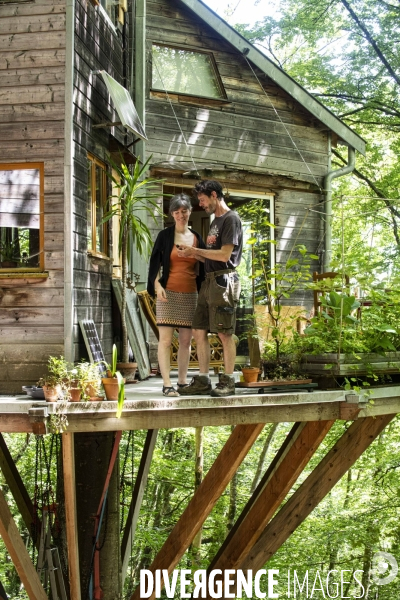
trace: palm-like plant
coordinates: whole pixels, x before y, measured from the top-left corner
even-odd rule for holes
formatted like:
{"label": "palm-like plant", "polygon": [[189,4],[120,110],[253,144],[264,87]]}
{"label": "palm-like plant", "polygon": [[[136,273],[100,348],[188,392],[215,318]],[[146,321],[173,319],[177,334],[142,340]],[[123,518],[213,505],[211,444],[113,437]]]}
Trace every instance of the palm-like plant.
{"label": "palm-like plant", "polygon": [[119,239],[118,250],[121,257],[121,282],[122,286],[121,301],[122,342],[121,357],[121,362],[128,362],[128,339],[126,319],[126,291],[128,284],[128,270],[134,247],[143,258],[148,258],[152,244],[151,233],[145,221],[141,218],[140,212],[147,214],[157,223],[156,215],[162,214],[156,199],[161,197],[160,186],[162,180],[145,176],[151,157],[142,165],[138,159],[131,171],[122,158],[120,165],[110,161],[116,174],[111,175],[116,193],[107,200],[107,208],[102,221],[106,222],[116,216],[119,221]]}

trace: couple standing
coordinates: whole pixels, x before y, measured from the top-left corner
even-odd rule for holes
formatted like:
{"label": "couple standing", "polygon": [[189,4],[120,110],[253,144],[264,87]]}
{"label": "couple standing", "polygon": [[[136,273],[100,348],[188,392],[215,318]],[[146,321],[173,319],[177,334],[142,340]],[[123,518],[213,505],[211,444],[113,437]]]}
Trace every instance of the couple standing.
{"label": "couple standing", "polygon": [[[236,354],[236,345],[233,337],[236,319],[236,309],[240,292],[240,282],[235,269],[240,264],[243,242],[242,225],[238,214],[230,209],[225,202],[221,184],[213,180],[205,180],[196,184],[194,190],[200,205],[208,215],[215,215],[205,244],[199,234],[187,227],[192,209],[190,198],[184,194],[175,195],[170,202],[170,212],[176,224],[160,232],[155,242],[150,262],[147,292],[157,296],[156,309],[157,323],[160,333],[158,349],[159,366],[163,380],[163,394],[169,397],[183,395],[210,395],[218,397],[235,394],[235,381],[233,376]],[[210,349],[207,332],[218,334],[222,342],[225,373],[219,375],[219,381],[213,391],[209,377]],[[173,333],[175,328],[179,328],[178,378],[177,391],[172,387],[170,379],[170,349]],[[194,376],[190,384],[186,382],[192,333],[196,341],[199,366],[199,374]]]}

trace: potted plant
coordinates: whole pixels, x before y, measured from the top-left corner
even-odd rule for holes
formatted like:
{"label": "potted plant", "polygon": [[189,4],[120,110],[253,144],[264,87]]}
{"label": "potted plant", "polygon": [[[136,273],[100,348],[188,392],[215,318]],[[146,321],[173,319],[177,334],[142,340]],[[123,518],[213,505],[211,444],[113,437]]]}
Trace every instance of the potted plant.
{"label": "potted plant", "polygon": [[313,317],[302,338],[297,341],[302,354],[301,370],[319,379],[324,384],[334,384],[338,378],[358,383],[361,376],[368,386],[367,379],[378,380],[379,376],[399,372],[400,362],[400,308],[397,290],[368,289],[368,299],[358,299],[346,289],[333,288],[328,284],[321,298],[321,311]]}
{"label": "potted plant", "polygon": [[[298,291],[303,289],[311,276],[310,264],[319,257],[309,253],[302,244],[295,248],[297,256],[291,257],[283,264],[277,264],[271,269],[262,255],[259,258],[258,264],[253,276],[257,281],[257,289],[259,293],[260,300],[255,317],[258,333],[263,333],[265,340],[262,362],[264,371],[264,378],[269,380],[288,379],[292,380],[298,376],[294,341],[299,319],[304,318],[304,308],[291,305],[290,300]],[[264,305],[264,313],[260,312]]]}
{"label": "potted plant", "polygon": [[121,257],[121,314],[122,334],[121,363],[129,363],[128,346],[128,338],[126,316],[126,291],[132,280],[128,275],[133,247],[142,256],[146,258],[149,256],[152,243],[151,234],[143,216],[149,216],[157,223],[156,215],[162,214],[156,200],[160,198],[160,186],[161,180],[145,176],[151,156],[142,166],[138,158],[132,170],[121,157],[121,164],[117,164],[110,160],[114,172],[111,176],[116,193],[107,200],[107,209],[103,218],[104,223],[115,217],[119,219],[119,235],[118,250]]}
{"label": "potted plant", "polygon": [[98,363],[91,363],[86,361],[82,361],[76,365],[77,377],[83,401],[94,400],[101,400],[100,392],[101,382],[101,377]]}
{"label": "potted plant", "polygon": [[56,401],[63,396],[63,392],[67,389],[69,377],[69,365],[63,356],[58,357],[50,356],[48,360],[48,374],[40,378],[37,385],[42,387],[44,392],[45,398],[48,401]]}
{"label": "potted plant", "polygon": [[260,373],[260,369],[256,367],[248,366],[242,368],[242,372],[243,376],[245,382],[248,383],[256,382]]}
{"label": "potted plant", "polygon": [[48,374],[40,378],[37,383],[38,387],[42,387],[44,394],[45,400],[49,402],[57,402],[61,396],[62,390],[58,377],[52,374]]}
{"label": "potted plant", "polygon": [[101,379],[107,400],[111,400],[118,401],[117,414],[117,419],[121,416],[125,395],[125,381],[121,374],[117,369],[117,348],[114,343],[112,354],[112,360],[111,364],[106,364],[107,372],[107,377]]}

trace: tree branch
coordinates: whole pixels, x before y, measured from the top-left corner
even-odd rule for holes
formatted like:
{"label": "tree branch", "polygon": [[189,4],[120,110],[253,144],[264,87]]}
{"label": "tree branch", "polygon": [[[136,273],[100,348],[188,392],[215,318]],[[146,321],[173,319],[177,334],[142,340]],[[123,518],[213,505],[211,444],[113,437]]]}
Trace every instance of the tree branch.
{"label": "tree branch", "polygon": [[[352,173],[359,179],[365,182],[384,203],[389,211],[391,218],[393,230],[393,234],[395,238],[397,246],[400,248],[400,237],[397,223],[396,218],[400,218],[400,212],[391,202],[381,190],[377,187],[375,183],[366,176],[356,169],[354,169]],[[343,164],[347,164],[345,160],[336,150],[332,149],[332,153],[341,160]]]}
{"label": "tree branch", "polygon": [[346,0],[340,0],[347,10],[357,25],[362,31],[369,42],[375,51],[376,54],[389,73],[399,86],[400,84],[400,79],[397,75],[384,55],[378,46],[377,43],[368,30],[364,24],[359,18]]}

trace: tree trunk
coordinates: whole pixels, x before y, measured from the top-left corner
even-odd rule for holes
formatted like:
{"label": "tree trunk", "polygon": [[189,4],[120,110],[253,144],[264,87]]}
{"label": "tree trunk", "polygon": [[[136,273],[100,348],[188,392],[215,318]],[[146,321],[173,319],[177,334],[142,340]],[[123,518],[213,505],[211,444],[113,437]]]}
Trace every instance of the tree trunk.
{"label": "tree trunk", "polygon": [[[93,571],[93,567],[91,563],[93,548],[94,518],[97,513],[105,482],[114,440],[114,433],[75,433],[76,494],[77,508],[79,556],[82,600],[87,600],[90,577]],[[117,460],[110,481],[104,515],[99,538],[101,548],[100,553],[100,585],[103,591],[103,600],[115,600],[121,596],[121,568],[120,547],[119,514],[118,459]]]}
{"label": "tree trunk", "polygon": [[271,443],[273,437],[280,423],[271,424],[269,431],[260,456],[257,467],[256,473],[253,480],[250,492],[252,493],[254,492],[262,476],[264,463]]}
{"label": "tree trunk", "polygon": [[[197,427],[195,430],[195,482],[194,491],[195,493],[202,481],[203,475],[203,449],[204,431],[204,427]],[[192,565],[193,569],[199,568],[200,564],[200,552],[202,537],[202,529],[201,527],[191,543],[192,561]]]}

